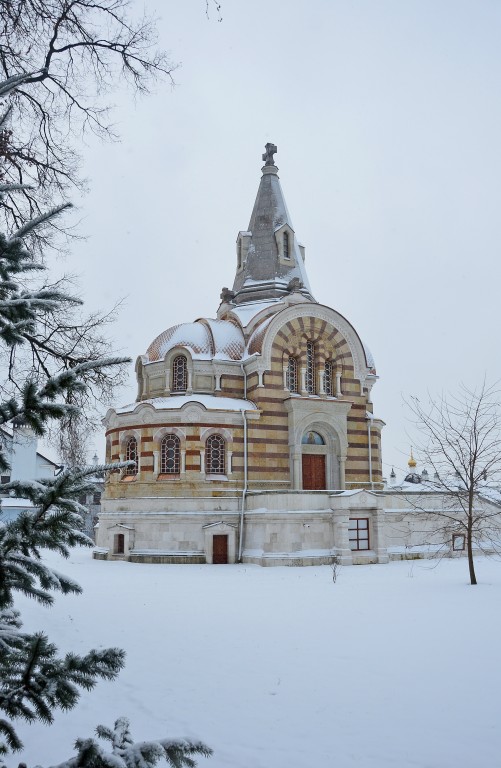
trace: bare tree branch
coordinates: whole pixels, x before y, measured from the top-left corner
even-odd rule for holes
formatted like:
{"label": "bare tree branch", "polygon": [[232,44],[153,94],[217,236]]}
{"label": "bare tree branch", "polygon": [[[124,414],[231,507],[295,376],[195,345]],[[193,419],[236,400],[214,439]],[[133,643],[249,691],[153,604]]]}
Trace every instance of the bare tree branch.
{"label": "bare tree branch", "polygon": [[416,495],[412,504],[424,518],[436,520],[431,534],[439,534],[450,539],[450,535],[460,530],[465,534],[471,584],[477,584],[474,563],[474,547],[492,552],[499,550],[501,542],[501,504],[491,500],[489,508],[482,504],[482,495],[486,496],[490,489],[498,489],[501,479],[501,441],[500,390],[499,385],[488,386],[485,382],[477,389],[472,390],[462,384],[457,393],[430,398],[425,406],[416,398],[412,398],[407,404],[413,415],[414,425],[422,439],[416,450],[423,465],[431,466],[434,474],[434,489],[443,492],[443,503],[440,509],[426,508],[425,495]]}
{"label": "bare tree branch", "polygon": [[[87,130],[107,140],[115,140],[107,96],[123,81],[138,93],[148,93],[157,81],[164,78],[171,82],[175,66],[165,52],[157,49],[156,18],[134,15],[135,7],[127,0],[0,0],[0,76],[4,81],[0,97],[10,94],[11,105],[9,119],[16,127],[15,136],[7,124],[0,125],[0,180],[28,185],[37,189],[36,194],[28,187],[18,199],[7,196],[0,205],[7,229],[16,228],[67,196],[73,188],[85,189],[85,182],[80,175],[81,157],[77,147]],[[33,235],[41,249],[54,240],[53,235],[60,230],[52,224],[50,229]]]}

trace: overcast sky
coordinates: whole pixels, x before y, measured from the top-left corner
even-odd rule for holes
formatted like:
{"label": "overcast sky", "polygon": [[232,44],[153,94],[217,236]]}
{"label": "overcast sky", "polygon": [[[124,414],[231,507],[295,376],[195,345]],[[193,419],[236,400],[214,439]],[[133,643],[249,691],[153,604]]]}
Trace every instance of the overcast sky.
{"label": "overcast sky", "polygon": [[[308,0],[222,0],[222,22],[213,10],[207,20],[204,0],[146,1],[146,7],[159,15],[159,41],[181,65],[175,73],[176,88],[160,84],[152,96],[135,100],[121,92],[113,96],[122,142],[106,146],[90,140],[83,157],[91,192],[80,202],[81,229],[88,241],[76,245],[63,268],[80,274],[88,303],[94,308],[107,308],[121,297],[127,297],[113,332],[119,348],[135,359],[161,331],[177,323],[215,315],[222,286],[232,286],[235,267],[235,241],[238,231],[247,228],[261,173],[261,157],[266,141],[277,143],[279,175],[298,239],[306,245],[306,266],[315,298],[346,315],[373,353],[380,378],[373,390],[374,412],[387,423],[383,433],[384,472],[405,467],[411,443],[402,397],[432,393],[501,378],[499,346],[501,134],[501,6],[497,0]],[[130,387],[121,393],[119,405],[136,399],[135,377],[131,366]],[[104,454],[104,440],[98,440],[98,454]]]}

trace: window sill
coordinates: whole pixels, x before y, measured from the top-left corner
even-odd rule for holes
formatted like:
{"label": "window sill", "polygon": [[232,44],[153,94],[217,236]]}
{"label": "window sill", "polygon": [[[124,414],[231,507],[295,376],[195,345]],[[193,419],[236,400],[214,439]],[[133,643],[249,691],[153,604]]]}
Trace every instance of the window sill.
{"label": "window sill", "polygon": [[132,482],[136,481],[137,477],[137,475],[133,475],[135,476],[125,476],[121,478],[120,477],[120,482]]}
{"label": "window sill", "polygon": [[205,476],[205,480],[210,481],[226,481],[226,482],[230,479],[224,474],[206,474]]}
{"label": "window sill", "polygon": [[161,473],[157,475],[156,480],[159,481],[179,481],[180,479],[180,473]]}

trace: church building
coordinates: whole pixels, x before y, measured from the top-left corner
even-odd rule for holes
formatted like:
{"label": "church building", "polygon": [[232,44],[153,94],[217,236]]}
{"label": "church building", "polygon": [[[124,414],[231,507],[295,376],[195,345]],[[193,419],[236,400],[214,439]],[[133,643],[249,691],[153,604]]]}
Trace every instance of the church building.
{"label": "church building", "polygon": [[202,318],[172,326],[158,335],[136,362],[138,389],[136,403],[109,410],[106,417],[106,462],[129,461],[127,469],[111,474],[106,485],[96,538],[98,558],[123,558],[137,562],[198,563],[248,562],[263,565],[304,565],[330,563],[335,555],[341,563],[388,562],[392,541],[397,550],[403,543],[388,525],[388,512],[402,502],[389,502],[382,476],[381,453],[382,421],[373,413],[372,390],[377,378],[373,356],[351,323],[335,309],[317,302],[307,277],[305,255],[287,208],[274,159],[277,147],[267,143],[259,186],[247,229],[237,232],[233,287],[223,288],[216,318]]}

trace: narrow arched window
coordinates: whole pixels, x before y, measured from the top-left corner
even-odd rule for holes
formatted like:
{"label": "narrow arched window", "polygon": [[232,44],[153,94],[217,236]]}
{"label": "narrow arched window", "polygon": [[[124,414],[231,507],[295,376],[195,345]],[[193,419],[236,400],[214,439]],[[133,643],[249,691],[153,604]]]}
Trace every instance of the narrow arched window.
{"label": "narrow arched window", "polygon": [[131,465],[125,468],[124,476],[133,476],[137,475],[138,471],[138,446],[137,441],[135,437],[130,437],[126,444],[125,456],[125,460],[128,461],[134,462],[134,465]]}
{"label": "narrow arched window", "polygon": [[238,269],[241,269],[242,265],[242,239],[240,238],[238,242]]}
{"label": "narrow arched window", "polygon": [[290,257],[289,240],[289,234],[287,231],[283,233],[283,257],[287,259],[291,258]]}
{"label": "narrow arched window", "polygon": [[160,461],[160,474],[179,474],[180,470],[180,439],[174,434],[170,434],[165,435],[161,442]]}
{"label": "narrow arched window", "polygon": [[206,450],[205,454],[206,466],[206,474],[225,474],[225,460],[226,444],[224,438],[218,434],[214,434],[209,437],[206,442]]}
{"label": "narrow arched window", "polygon": [[306,391],[310,394],[316,394],[315,369],[315,344],[309,340],[306,345],[306,366],[305,385]]}
{"label": "narrow arched window", "polygon": [[286,383],[287,389],[291,392],[298,393],[298,375],[297,377],[298,370],[297,361],[295,357],[289,356],[288,360],[286,376]]}
{"label": "narrow arched window", "polygon": [[185,392],[187,389],[187,381],[188,377],[187,366],[187,361],[185,355],[177,355],[173,361],[173,373],[172,390],[178,392]]}
{"label": "narrow arched window", "polygon": [[324,391],[327,396],[334,396],[333,377],[333,366],[332,361],[326,361],[324,369]]}

